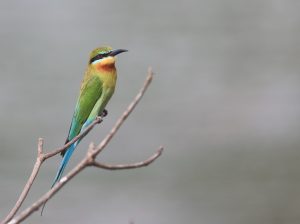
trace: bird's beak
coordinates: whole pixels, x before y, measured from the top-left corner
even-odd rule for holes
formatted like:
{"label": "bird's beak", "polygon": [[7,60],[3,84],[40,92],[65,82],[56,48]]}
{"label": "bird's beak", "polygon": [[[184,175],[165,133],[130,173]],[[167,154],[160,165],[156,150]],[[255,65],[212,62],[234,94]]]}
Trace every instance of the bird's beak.
{"label": "bird's beak", "polygon": [[109,54],[109,56],[115,56],[121,53],[129,51],[125,49],[118,49],[111,51]]}

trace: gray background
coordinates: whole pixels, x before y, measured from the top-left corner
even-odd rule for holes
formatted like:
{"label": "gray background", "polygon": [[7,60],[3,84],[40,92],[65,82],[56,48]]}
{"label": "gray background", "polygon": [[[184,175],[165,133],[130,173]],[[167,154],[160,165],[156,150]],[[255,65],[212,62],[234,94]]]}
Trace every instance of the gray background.
{"label": "gray background", "polygon": [[[3,218],[15,202],[30,173],[35,160],[37,137],[45,137],[45,148],[49,150],[62,145],[66,137],[82,77],[87,64],[89,51],[102,44],[108,44],[116,48],[125,48],[131,51],[118,57],[119,76],[117,89],[108,107],[109,115],[79,146],[69,165],[67,171],[82,158],[90,141],[99,142],[138,91],[145,77],[148,66],[152,66],[156,74],[155,79],[144,99],[101,156],[101,161],[119,163],[139,161],[151,155],[161,143],[166,149],[162,157],[149,167],[137,170],[113,172],[88,168],[64,188],[47,204],[43,218],[37,212],[24,223],[124,223],[163,224],[202,223],[209,224],[300,223],[300,149],[299,130],[300,108],[299,104],[300,90],[300,27],[299,0],[246,0],[124,1],[0,1],[0,184],[0,214]],[[25,203],[27,206],[49,189],[60,160],[58,156],[45,163]]]}

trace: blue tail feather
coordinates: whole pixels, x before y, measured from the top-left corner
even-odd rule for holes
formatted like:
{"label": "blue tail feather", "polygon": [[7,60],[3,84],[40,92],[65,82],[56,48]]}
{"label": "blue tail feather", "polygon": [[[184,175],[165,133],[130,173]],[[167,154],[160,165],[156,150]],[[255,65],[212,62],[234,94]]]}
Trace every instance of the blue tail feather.
{"label": "blue tail feather", "polygon": [[[52,184],[51,188],[59,181],[62,176],[63,172],[73,153],[76,147],[81,140],[80,138],[79,140],[72,144],[65,152],[59,168],[57,173]],[[81,131],[85,129],[89,124],[91,124],[94,119],[87,119],[85,123],[83,125],[81,129]]]}
{"label": "blue tail feather", "polygon": [[51,188],[53,188],[54,185],[59,181],[62,176],[64,170],[72,155],[78,143],[78,141],[74,143],[66,150],[66,151],[61,162],[60,166],[56,175],[52,184]]}
{"label": "blue tail feather", "polygon": [[[78,140],[78,141],[72,144],[66,151],[64,155],[60,165],[57,173],[51,186],[52,189],[56,183],[61,179],[63,172],[73,153],[80,140]],[[42,214],[47,201],[44,202],[41,212],[41,216]]]}

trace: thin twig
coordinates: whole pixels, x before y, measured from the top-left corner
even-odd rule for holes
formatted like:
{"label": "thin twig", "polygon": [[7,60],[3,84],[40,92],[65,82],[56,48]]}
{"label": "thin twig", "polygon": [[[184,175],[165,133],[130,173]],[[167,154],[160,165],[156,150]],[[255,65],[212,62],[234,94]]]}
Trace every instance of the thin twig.
{"label": "thin twig", "polygon": [[34,212],[39,210],[39,209],[42,205],[56,194],[64,185],[82,170],[87,166],[87,161],[85,157],[75,168],[74,168],[65,176],[51,189],[39,199],[26,209],[23,211],[17,216],[12,219],[9,223],[10,224],[15,224],[19,223],[23,221]]}
{"label": "thin twig", "polygon": [[[124,169],[137,168],[148,165],[158,158],[162,154],[163,147],[160,147],[156,153],[149,158],[144,161],[136,163],[124,165],[106,165],[95,161],[96,156],[99,154],[110,141],[115,134],[119,129],[126,119],[130,114],[141,99],[150,84],[153,77],[153,73],[151,69],[148,70],[148,75],[144,84],[140,91],[113,127],[110,132],[100,144],[96,147],[91,143],[85,157],[65,176],[51,189],[39,199],[34,203],[9,222],[11,224],[19,223],[24,220],[34,212],[38,210],[43,204],[51,198],[68,182],[75,176],[85,168],[89,166],[95,166],[100,168],[109,169]],[[72,141],[62,148],[53,151],[52,153],[44,154],[44,157],[48,155],[47,159],[48,158],[64,150],[76,140]],[[84,137],[96,124],[102,122],[102,119],[94,123],[91,124],[92,127],[84,132],[82,136],[78,136],[77,140],[82,137]],[[44,161],[42,159],[41,163]]]}
{"label": "thin twig", "polygon": [[142,167],[147,166],[153,162],[162,154],[163,148],[161,145],[158,150],[152,156],[147,159],[143,161],[138,162],[130,164],[120,164],[114,165],[101,163],[96,161],[93,162],[92,165],[93,166],[103,169],[112,170],[133,169]]}
{"label": "thin twig", "polygon": [[41,138],[39,138],[38,143],[38,153],[36,161],[31,174],[20,196],[15,205],[4,220],[3,223],[5,223],[9,221],[16,213],[21,206],[27,196],[30,189],[36,177],[43,162],[43,160],[41,160],[41,156],[43,153],[43,139]]}

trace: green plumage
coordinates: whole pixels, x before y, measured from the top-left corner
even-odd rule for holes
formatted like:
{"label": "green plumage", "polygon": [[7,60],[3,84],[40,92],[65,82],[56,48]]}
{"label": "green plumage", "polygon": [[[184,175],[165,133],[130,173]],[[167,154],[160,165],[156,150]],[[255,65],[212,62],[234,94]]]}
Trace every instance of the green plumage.
{"label": "green plumage", "polygon": [[102,93],[102,83],[99,77],[95,76],[91,76],[85,81],[83,83],[82,89],[76,105],[71,125],[68,137],[68,141],[72,139],[79,134],[82,127],[88,118],[97,101],[100,97]]}
{"label": "green plumage", "polygon": [[[70,141],[75,137],[92,122],[99,115],[101,115],[107,104],[114,92],[116,84],[117,74],[115,66],[115,56],[128,50],[121,49],[113,50],[108,46],[107,46],[97,48],[90,53],[89,63],[82,82],[78,99],[76,105],[69,131],[66,143]],[[63,157],[56,175],[52,184],[52,188],[60,179],[67,164],[80,140],[77,140],[66,150],[61,153]]]}
{"label": "green plumage", "polygon": [[[114,66],[114,60],[112,65],[112,69],[106,70],[101,68],[101,62],[103,67],[106,66],[105,57],[97,63],[94,62],[89,64],[84,76],[81,86],[80,93],[76,105],[66,143],[71,140],[79,134],[82,129],[84,125],[86,126],[93,121],[96,117],[102,113],[106,105],[113,94],[115,88],[116,80],[116,70]],[[90,56],[90,60],[99,55],[107,55],[112,49],[109,47],[103,47],[95,49],[91,52]],[[61,154],[64,155],[64,152]]]}
{"label": "green plumage", "polygon": [[[127,51],[122,49],[114,50],[111,47],[105,46],[97,48],[91,52],[87,69],[86,71],[81,85],[80,92],[76,105],[66,142],[69,142],[91,123],[92,123],[97,116],[101,115],[114,92],[116,84],[117,74],[115,66],[115,56],[120,53]],[[80,139],[74,143],[66,150],[62,152],[63,159],[55,178],[52,187],[60,179],[65,168],[73,152],[80,141]]]}

